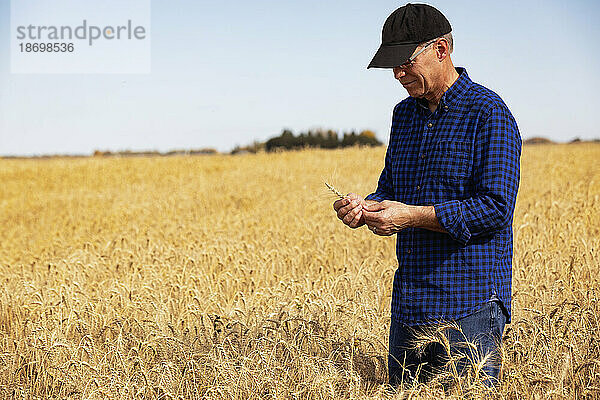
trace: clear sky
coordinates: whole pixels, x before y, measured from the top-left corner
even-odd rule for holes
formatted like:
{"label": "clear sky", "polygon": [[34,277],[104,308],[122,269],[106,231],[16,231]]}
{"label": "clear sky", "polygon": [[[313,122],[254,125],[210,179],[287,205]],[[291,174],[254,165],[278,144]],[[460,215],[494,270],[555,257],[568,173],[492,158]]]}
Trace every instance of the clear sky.
{"label": "clear sky", "polygon": [[[10,1],[0,0],[0,155],[26,155],[56,153],[90,153],[96,150],[161,150],[210,147],[225,151],[279,134],[284,127],[297,132],[319,127],[341,131],[371,129],[383,140],[388,140],[392,107],[408,95],[389,70],[369,70],[365,69],[380,43],[381,28],[387,16],[404,2],[376,0],[231,1],[182,0],[152,1],[151,47],[151,74],[11,74],[9,53]],[[442,11],[451,22],[455,39],[454,64],[466,67],[471,78],[499,93],[516,117],[523,138],[543,136],[560,141],[600,137],[600,132],[593,113],[600,109],[600,56],[597,39],[600,35],[600,1],[514,1],[445,0],[428,2]]]}

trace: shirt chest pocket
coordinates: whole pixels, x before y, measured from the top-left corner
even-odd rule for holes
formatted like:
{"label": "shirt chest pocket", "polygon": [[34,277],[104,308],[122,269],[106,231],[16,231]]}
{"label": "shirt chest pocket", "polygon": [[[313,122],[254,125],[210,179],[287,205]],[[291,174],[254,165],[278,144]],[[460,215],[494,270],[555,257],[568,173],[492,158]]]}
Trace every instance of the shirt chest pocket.
{"label": "shirt chest pocket", "polygon": [[472,154],[470,142],[453,140],[440,140],[433,144],[429,160],[429,173],[432,178],[437,178],[445,180],[462,180],[471,175]]}

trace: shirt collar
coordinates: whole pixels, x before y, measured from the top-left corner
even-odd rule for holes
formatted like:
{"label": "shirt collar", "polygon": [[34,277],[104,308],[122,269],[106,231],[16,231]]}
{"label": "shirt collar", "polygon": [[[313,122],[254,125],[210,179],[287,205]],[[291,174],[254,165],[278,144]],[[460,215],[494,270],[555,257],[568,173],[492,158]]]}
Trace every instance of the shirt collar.
{"label": "shirt collar", "polygon": [[[467,92],[473,83],[469,77],[465,68],[461,67],[455,67],[459,77],[441,97],[438,107],[444,107],[444,110],[448,110],[455,102]],[[416,104],[421,108],[425,110],[429,110],[428,104],[426,99],[416,99]]]}
{"label": "shirt collar", "polygon": [[440,105],[450,107],[468,91],[473,83],[469,77],[465,68],[459,67],[455,68],[459,76],[459,77],[443,95],[440,101]]}

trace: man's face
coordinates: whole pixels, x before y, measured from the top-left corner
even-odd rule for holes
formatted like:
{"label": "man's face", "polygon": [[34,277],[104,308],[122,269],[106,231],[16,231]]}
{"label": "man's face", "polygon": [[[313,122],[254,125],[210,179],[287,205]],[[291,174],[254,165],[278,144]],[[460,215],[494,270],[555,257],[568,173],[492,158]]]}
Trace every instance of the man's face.
{"label": "man's face", "polygon": [[[393,67],[394,76],[403,86],[411,97],[423,98],[432,91],[438,80],[440,64],[436,56],[436,43],[433,43],[415,58],[410,67],[407,68]],[[413,54],[414,54],[423,48],[420,45]]]}

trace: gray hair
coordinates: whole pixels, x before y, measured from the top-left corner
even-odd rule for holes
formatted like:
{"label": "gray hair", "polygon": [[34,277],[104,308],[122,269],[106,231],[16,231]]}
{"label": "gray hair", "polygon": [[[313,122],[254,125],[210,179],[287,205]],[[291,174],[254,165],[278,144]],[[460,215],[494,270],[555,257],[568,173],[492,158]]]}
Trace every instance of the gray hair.
{"label": "gray hair", "polygon": [[444,39],[447,41],[448,45],[448,50],[450,54],[453,52],[453,37],[451,32],[448,33],[430,41],[421,43],[419,46],[424,46],[428,44],[438,40],[439,39]]}

